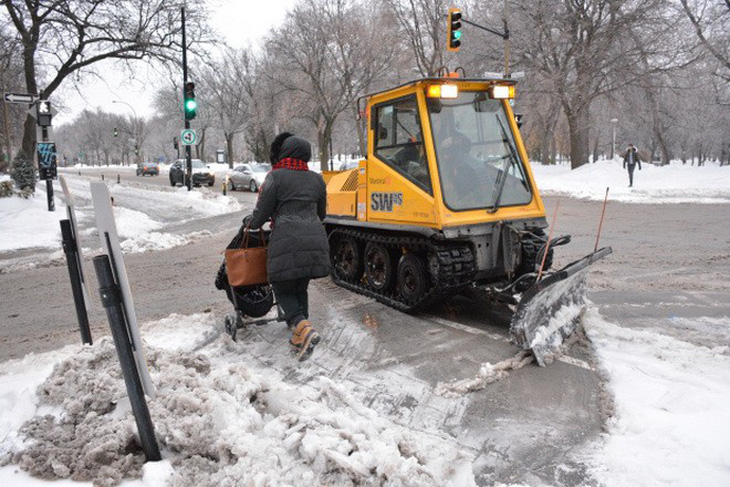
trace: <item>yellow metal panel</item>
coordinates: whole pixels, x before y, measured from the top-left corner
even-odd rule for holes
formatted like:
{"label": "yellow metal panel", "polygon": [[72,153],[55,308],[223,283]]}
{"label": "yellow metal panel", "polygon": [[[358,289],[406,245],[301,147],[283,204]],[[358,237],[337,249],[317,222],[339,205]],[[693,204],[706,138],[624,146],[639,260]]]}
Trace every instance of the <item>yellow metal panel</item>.
{"label": "yellow metal panel", "polygon": [[[334,215],[354,217],[356,214],[356,208],[357,188],[347,184],[351,177],[358,170],[354,169],[353,170],[338,172],[330,172],[327,177],[328,181],[327,186],[327,214]],[[343,191],[343,187],[350,189]]]}
{"label": "yellow metal panel", "polygon": [[405,177],[374,156],[370,156],[368,161],[367,182],[367,201],[368,221],[387,222],[399,224],[417,225],[433,227],[436,223],[433,198]]}
{"label": "yellow metal panel", "polygon": [[332,215],[352,217],[356,217],[356,192],[347,192],[328,194],[327,201],[327,214]]}

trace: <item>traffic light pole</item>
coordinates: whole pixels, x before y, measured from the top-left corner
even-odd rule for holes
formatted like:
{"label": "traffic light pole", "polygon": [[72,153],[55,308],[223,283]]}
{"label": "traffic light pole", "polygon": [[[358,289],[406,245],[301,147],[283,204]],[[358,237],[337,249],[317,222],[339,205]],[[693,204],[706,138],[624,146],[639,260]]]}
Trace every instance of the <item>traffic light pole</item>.
{"label": "traffic light pole", "polygon": [[[181,7],[182,33],[182,52],[183,74],[183,99],[185,99],[185,88],[187,84],[187,57],[185,19],[185,11],[184,7]],[[192,172],[191,149],[191,145],[187,144],[185,146],[186,162],[186,171],[187,179],[186,184],[189,192],[192,188]],[[183,113],[185,129],[190,129],[190,122],[185,113]]]}

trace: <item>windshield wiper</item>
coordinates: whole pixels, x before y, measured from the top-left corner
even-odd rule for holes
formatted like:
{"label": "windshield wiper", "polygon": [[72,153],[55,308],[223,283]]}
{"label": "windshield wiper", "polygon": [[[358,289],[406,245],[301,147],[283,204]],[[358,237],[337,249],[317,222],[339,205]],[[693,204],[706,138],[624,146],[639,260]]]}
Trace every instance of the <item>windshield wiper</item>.
{"label": "windshield wiper", "polygon": [[508,157],[503,165],[499,170],[497,181],[497,186],[494,193],[496,196],[493,198],[494,202],[491,208],[486,211],[491,214],[498,212],[501,197],[507,178],[507,173],[508,165],[518,165],[517,157],[507,135],[507,132],[499,116],[496,116],[497,121],[501,130],[503,143],[508,147]]}

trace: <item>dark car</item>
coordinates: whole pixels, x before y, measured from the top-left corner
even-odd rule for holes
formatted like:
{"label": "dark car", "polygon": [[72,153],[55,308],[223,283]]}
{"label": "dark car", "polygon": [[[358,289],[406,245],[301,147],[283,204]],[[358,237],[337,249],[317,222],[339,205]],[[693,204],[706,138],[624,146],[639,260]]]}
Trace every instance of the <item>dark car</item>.
{"label": "dark car", "polygon": [[[192,180],[193,186],[200,186],[205,183],[209,186],[213,186],[215,182],[215,173],[201,161],[197,159],[192,159]],[[169,177],[171,186],[176,186],[178,183],[184,186],[186,185],[186,179],[185,175],[186,171],[186,161],[179,158],[170,168]]]}
{"label": "dark car", "polygon": [[136,176],[143,176],[149,174],[149,175],[158,176],[159,174],[159,167],[157,163],[152,162],[148,162],[139,165],[136,170]]}

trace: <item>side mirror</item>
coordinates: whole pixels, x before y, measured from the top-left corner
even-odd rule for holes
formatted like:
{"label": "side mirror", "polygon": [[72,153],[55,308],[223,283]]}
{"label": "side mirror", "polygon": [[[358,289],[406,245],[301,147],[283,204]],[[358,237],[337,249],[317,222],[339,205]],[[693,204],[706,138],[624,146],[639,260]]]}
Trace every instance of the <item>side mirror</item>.
{"label": "side mirror", "polygon": [[379,127],[378,136],[378,140],[383,140],[387,139],[388,135],[388,133],[387,128],[383,127]]}

